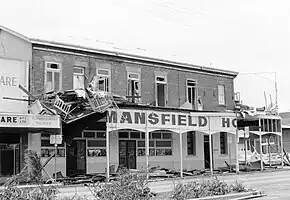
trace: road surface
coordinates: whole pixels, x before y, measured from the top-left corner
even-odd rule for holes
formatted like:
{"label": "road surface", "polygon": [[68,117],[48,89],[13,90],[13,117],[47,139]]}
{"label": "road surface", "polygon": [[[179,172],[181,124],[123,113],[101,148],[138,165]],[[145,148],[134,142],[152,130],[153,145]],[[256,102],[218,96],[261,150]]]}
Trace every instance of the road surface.
{"label": "road surface", "polygon": [[[249,188],[253,188],[266,193],[267,195],[266,197],[258,198],[260,200],[273,200],[277,199],[282,200],[290,199],[290,191],[289,193],[290,185],[290,170],[278,170],[280,171],[266,172],[260,172],[250,173],[239,175],[230,175],[218,176],[219,179],[231,184],[238,180],[242,181]],[[189,178],[181,180],[170,180],[155,182],[150,182],[149,186],[152,192],[165,192],[170,191],[174,188],[174,184],[176,184],[179,182],[189,182],[193,181],[197,179],[208,179],[208,177],[200,177],[196,178]],[[78,187],[69,187],[61,188],[60,191],[62,196],[72,196],[77,193],[78,195],[83,196],[91,197],[92,195],[87,187],[76,186]]]}

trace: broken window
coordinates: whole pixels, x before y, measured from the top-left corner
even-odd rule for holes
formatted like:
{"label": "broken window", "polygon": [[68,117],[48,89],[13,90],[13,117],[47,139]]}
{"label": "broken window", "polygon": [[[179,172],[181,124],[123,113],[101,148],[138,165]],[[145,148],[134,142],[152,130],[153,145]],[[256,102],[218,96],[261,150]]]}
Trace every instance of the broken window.
{"label": "broken window", "polygon": [[82,67],[73,67],[73,89],[84,89],[85,79],[85,69]]}
{"label": "broken window", "polygon": [[61,90],[61,68],[60,64],[56,63],[46,62],[45,71],[45,92],[57,91]]}
{"label": "broken window", "polygon": [[167,101],[166,96],[167,98],[167,82],[166,77],[161,76],[157,76],[156,79],[156,100],[157,106],[162,106],[162,107],[166,105]]}
{"label": "broken window", "polygon": [[192,109],[196,109],[197,107],[197,82],[193,80],[187,80],[187,101],[192,105]]}
{"label": "broken window", "polygon": [[136,73],[133,73],[129,72],[128,75],[128,85],[127,90],[128,100],[134,103],[136,102],[137,103],[141,102],[141,98],[138,98],[141,96],[140,87],[140,74]]}
{"label": "broken window", "polygon": [[109,70],[105,69],[97,69],[97,89],[101,91],[110,92],[110,75]]}
{"label": "broken window", "polygon": [[218,85],[218,104],[221,105],[225,105],[226,101],[225,103],[225,86],[223,85]]}

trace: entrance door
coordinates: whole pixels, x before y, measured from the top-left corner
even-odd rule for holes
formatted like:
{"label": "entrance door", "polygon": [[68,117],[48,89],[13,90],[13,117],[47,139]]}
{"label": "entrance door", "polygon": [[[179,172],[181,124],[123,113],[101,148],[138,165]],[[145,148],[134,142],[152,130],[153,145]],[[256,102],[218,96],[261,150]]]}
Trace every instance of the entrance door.
{"label": "entrance door", "polygon": [[68,176],[72,176],[80,174],[85,174],[86,172],[86,141],[84,140],[73,140],[71,145],[69,146],[67,146],[67,174]]}
{"label": "entrance door", "polygon": [[128,169],[136,169],[136,141],[132,140],[126,140],[128,141],[122,140],[120,140],[119,143],[119,165],[120,167],[124,167]]}
{"label": "entrance door", "polygon": [[208,135],[204,135],[204,163],[205,169],[209,169],[211,164],[210,159],[210,150],[209,141],[209,137]]}
{"label": "entrance door", "polygon": [[19,144],[0,144],[0,176],[10,176],[14,174],[16,174],[20,172],[20,153]]}

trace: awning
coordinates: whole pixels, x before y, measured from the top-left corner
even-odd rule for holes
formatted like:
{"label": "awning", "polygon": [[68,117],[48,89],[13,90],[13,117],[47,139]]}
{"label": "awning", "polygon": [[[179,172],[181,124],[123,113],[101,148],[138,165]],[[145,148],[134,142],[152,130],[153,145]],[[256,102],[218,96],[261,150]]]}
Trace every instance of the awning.
{"label": "awning", "polygon": [[22,132],[26,131],[27,132],[38,132],[42,131],[53,132],[59,132],[59,131],[61,127],[61,120],[59,115],[47,115],[29,114],[25,114],[5,113],[0,113],[0,132],[5,132],[7,133],[12,132],[10,133]]}

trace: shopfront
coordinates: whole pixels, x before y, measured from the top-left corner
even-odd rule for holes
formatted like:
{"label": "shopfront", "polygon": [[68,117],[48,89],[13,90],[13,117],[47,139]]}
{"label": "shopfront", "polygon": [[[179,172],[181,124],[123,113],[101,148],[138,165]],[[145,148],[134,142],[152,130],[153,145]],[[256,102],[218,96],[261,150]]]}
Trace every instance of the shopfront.
{"label": "shopfront", "polygon": [[0,161],[1,159],[0,168],[0,176],[8,176],[16,174],[20,172],[23,167],[24,163],[24,154],[26,149],[32,149],[38,151],[38,147],[40,144],[37,139],[41,132],[45,131],[51,134],[60,134],[61,124],[59,115],[44,115],[24,114],[0,113]]}
{"label": "shopfront", "polygon": [[106,156],[106,169],[113,165],[122,167],[145,170],[149,167],[163,167],[171,169],[208,169],[212,171],[216,168],[225,166],[225,161],[232,164],[236,164],[236,131],[236,114],[232,112],[225,113],[215,112],[193,112],[182,110],[173,110],[167,109],[160,110],[124,108],[120,109],[108,109],[106,142],[107,140]]}

